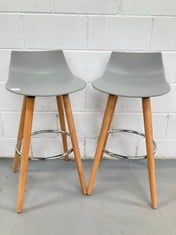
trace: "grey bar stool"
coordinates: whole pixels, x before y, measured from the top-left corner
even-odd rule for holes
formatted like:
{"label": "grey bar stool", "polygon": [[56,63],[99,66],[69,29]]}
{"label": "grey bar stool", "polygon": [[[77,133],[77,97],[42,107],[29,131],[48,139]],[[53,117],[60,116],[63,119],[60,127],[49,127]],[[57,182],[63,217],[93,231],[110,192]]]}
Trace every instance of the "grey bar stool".
{"label": "grey bar stool", "polygon": [[[70,93],[76,92],[84,88],[86,84],[84,81],[74,76],[69,70],[62,51],[12,51],[9,72],[9,77],[6,86],[7,90],[13,93],[24,96],[17,142],[23,139],[22,144],[20,144],[21,158],[18,193],[17,208],[17,212],[21,213],[23,209],[24,193],[26,185],[27,172],[29,156],[29,151],[31,134],[35,97],[41,96],[45,97],[50,96],[56,96],[58,110],[60,122],[60,126],[63,132],[62,137],[64,152],[68,152],[67,139],[65,133],[66,129],[65,116],[66,116],[69,131],[76,163],[78,173],[83,194],[86,194],[86,186],[84,174],[76,132],[72,112],[69,96]],[[13,170],[16,171],[19,159],[17,152],[14,157]],[[64,159],[68,159],[67,155]]]}
{"label": "grey bar stool", "polygon": [[108,136],[108,132],[110,128],[116,105],[118,96],[135,97],[142,98],[142,102],[144,123],[147,157],[150,189],[151,199],[151,203],[153,208],[157,208],[157,195],[155,173],[155,163],[153,151],[153,145],[152,122],[151,110],[150,97],[163,95],[169,92],[170,88],[165,78],[163,66],[162,61],[162,55],[159,53],[124,53],[112,52],[107,68],[105,72],[100,79],[95,80],[92,85],[96,89],[100,91],[108,94],[108,98],[99,137],[98,139],[96,151],[92,167],[91,172],[89,183],[88,185],[87,194],[91,194],[95,180],[100,161],[103,155],[107,140]]}

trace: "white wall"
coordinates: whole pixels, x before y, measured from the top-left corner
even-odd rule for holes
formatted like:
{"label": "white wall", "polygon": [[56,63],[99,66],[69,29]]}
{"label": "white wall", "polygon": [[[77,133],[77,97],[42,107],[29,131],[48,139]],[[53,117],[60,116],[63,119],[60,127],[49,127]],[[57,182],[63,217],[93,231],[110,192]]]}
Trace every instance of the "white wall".
{"label": "white wall", "polygon": [[[176,158],[176,152],[175,148],[176,144],[176,65],[176,0],[170,0],[166,1],[162,0],[99,0],[95,1],[91,0],[30,0],[0,0],[0,104],[0,156],[12,157],[14,150],[15,140],[17,133],[22,97],[8,93],[5,89],[5,82],[7,81],[10,52],[13,49],[37,50],[38,49],[64,49],[65,54],[71,69],[74,73],[87,81],[87,88],[71,96],[82,156],[85,158],[93,157],[96,141],[98,134],[105,104],[106,96],[94,90],[91,86],[91,82],[103,72],[111,50],[124,51],[162,51],[166,74],[168,80],[171,86],[171,92],[165,96],[152,99],[153,109],[153,116],[154,136],[158,146],[157,157],[165,158],[169,157]],[[113,127],[124,128],[130,128],[138,130],[143,130],[143,126],[140,100],[136,99],[120,98],[119,102],[119,106],[113,122]],[[36,114],[34,120],[34,130],[39,129],[45,129],[58,128],[55,102],[54,98],[38,98],[36,105]],[[141,150],[140,140],[135,140],[128,137],[121,137],[115,145],[112,137],[112,146],[119,144],[119,151],[125,153],[134,154]],[[47,154],[57,150],[56,142],[46,138],[37,141],[33,146],[33,150],[38,152],[46,150]]]}

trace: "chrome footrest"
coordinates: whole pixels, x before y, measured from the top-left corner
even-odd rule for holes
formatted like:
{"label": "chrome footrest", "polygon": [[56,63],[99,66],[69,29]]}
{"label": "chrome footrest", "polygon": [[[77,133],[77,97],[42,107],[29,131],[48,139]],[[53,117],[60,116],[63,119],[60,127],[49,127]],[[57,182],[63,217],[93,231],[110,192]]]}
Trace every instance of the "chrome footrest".
{"label": "chrome footrest", "polygon": [[[116,153],[113,152],[106,149],[102,150],[108,155],[115,158],[123,159],[127,159],[138,160],[146,158],[146,155],[135,156],[123,155]],[[122,129],[112,129],[108,131],[108,134],[125,133],[141,136],[145,138],[145,134],[134,130]],[[153,139],[153,153],[157,152],[156,151],[157,146],[156,145],[155,141]]]}
{"label": "chrome footrest", "polygon": [[[66,156],[67,156],[72,153],[73,149],[74,148],[69,148],[67,152],[57,154],[52,156],[40,157],[33,157],[35,156],[30,157],[29,156],[30,160],[41,160],[50,159],[48,160],[55,159],[62,159]],[[65,131],[55,130],[37,130],[39,131],[32,132],[31,136],[39,135],[41,134],[52,133],[61,134],[61,135],[63,134],[69,137],[70,137],[70,134],[69,133]],[[23,138],[21,138],[21,139],[17,141],[16,148],[16,152],[21,159],[22,156],[21,147],[23,143]]]}

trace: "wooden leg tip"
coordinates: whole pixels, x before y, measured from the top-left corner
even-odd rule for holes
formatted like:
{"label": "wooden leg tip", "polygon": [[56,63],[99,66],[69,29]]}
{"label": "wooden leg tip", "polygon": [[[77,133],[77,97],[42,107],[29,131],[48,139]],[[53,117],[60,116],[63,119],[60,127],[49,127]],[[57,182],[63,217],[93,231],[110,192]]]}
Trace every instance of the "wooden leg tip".
{"label": "wooden leg tip", "polygon": [[92,193],[92,191],[88,189],[87,190],[86,194],[89,195],[93,194]]}
{"label": "wooden leg tip", "polygon": [[64,158],[65,161],[69,161],[71,159],[67,156],[65,157]]}
{"label": "wooden leg tip", "polygon": [[87,191],[83,191],[83,195],[87,195]]}
{"label": "wooden leg tip", "polygon": [[152,205],[153,210],[154,209],[157,209],[157,203],[156,205]]}
{"label": "wooden leg tip", "polygon": [[82,188],[82,192],[85,196],[87,193],[87,189],[85,187],[83,190]]}
{"label": "wooden leg tip", "polygon": [[17,208],[16,211],[18,214],[22,213],[23,209],[21,208]]}

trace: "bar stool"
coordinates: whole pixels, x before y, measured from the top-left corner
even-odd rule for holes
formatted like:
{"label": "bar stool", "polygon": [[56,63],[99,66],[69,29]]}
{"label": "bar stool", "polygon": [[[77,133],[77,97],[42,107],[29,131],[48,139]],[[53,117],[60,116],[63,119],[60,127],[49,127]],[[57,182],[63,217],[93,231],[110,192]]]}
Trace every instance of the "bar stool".
{"label": "bar stool", "polygon": [[[69,94],[80,90],[84,88],[86,84],[84,81],[74,76],[69,70],[62,51],[12,51],[9,72],[9,77],[6,86],[7,90],[13,93],[24,96],[17,141],[18,142],[23,139],[22,143],[20,144],[21,158],[17,206],[17,212],[20,213],[23,209],[24,193],[26,185],[27,172],[29,156],[29,151],[31,134],[35,97],[43,96],[42,97],[56,96],[57,105],[62,133],[62,139],[64,152],[68,153],[67,139],[65,134],[66,130],[65,115],[66,117],[69,131],[74,154],[81,187],[83,194],[86,194],[86,186],[84,174],[76,132],[72,112],[69,96]],[[19,159],[18,153],[15,153],[13,165],[13,170],[16,171]],[[68,159],[67,155],[64,159]]]}
{"label": "bar stool", "polygon": [[153,151],[152,117],[151,112],[150,97],[163,95],[169,92],[170,88],[165,78],[163,66],[162,61],[162,55],[159,53],[124,53],[112,52],[107,68],[105,72],[102,77],[94,81],[92,85],[96,89],[107,94],[108,94],[108,98],[105,110],[99,137],[97,142],[97,146],[95,155],[91,171],[90,178],[87,191],[87,194],[91,194],[95,180],[100,161],[103,155],[108,137],[108,132],[110,128],[116,105],[118,96],[132,97],[131,98],[135,97],[142,98],[142,101],[144,124],[147,156],[148,170],[150,188],[151,200],[151,204],[153,208],[157,208],[157,197],[155,173],[155,163]]}

